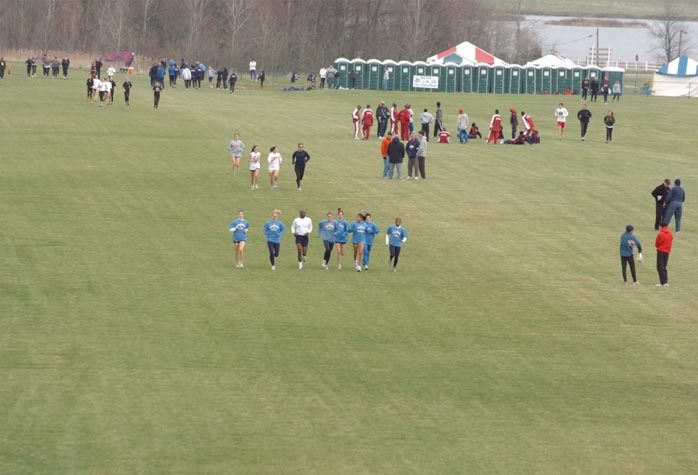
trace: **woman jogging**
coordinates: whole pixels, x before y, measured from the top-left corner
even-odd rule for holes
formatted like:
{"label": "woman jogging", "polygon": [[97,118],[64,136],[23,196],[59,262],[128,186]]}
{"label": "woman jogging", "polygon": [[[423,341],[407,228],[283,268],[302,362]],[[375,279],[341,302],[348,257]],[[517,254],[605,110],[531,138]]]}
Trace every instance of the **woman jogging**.
{"label": "woman jogging", "polygon": [[270,182],[270,188],[273,192],[277,187],[278,177],[280,169],[281,163],[284,161],[281,155],[278,151],[278,146],[274,146],[270,148],[270,152],[268,156],[268,167]]}
{"label": "woman jogging", "polygon": [[327,212],[327,219],[320,221],[318,228],[318,237],[321,237],[323,241],[325,251],[324,253],[322,266],[325,270],[329,269],[328,265],[331,254],[335,244],[336,225],[331,212]]}
{"label": "woman jogging", "polygon": [[262,154],[260,153],[257,145],[254,145],[248,158],[250,172],[251,186],[251,190],[259,189],[259,171],[261,167],[260,159]]}
{"label": "woman jogging", "polygon": [[335,242],[337,250],[338,265],[338,269],[342,269],[342,256],[344,255],[347,238],[347,233],[348,223],[344,219],[344,214],[342,209],[338,207],[338,218],[335,222]]}
{"label": "woman jogging", "polygon": [[308,153],[304,148],[303,144],[299,142],[298,149],[292,154],[292,163],[294,166],[296,177],[297,191],[301,191],[301,182],[304,176],[305,167],[307,163],[310,159],[310,155]]}
{"label": "woman jogging", "polygon": [[361,263],[363,262],[364,252],[364,247],[366,239],[366,231],[365,216],[359,213],[356,217],[356,221],[350,224],[346,231],[352,233],[352,239],[354,262],[354,267],[357,272],[361,272]]}
{"label": "woman jogging", "polygon": [[282,222],[278,221],[278,215],[280,214],[280,210],[276,209],[272,213],[271,220],[266,222],[263,228],[263,232],[267,239],[267,243],[269,251],[269,257],[271,264],[271,271],[275,270],[275,266],[276,260],[279,256],[281,237],[285,230],[285,227]]}
{"label": "woman jogging", "polygon": [[615,122],[615,118],[612,111],[608,111],[608,114],[604,117],[604,121],[606,132],[606,143],[612,142],[612,135]]}
{"label": "woman jogging", "polygon": [[406,231],[401,225],[401,218],[397,217],[395,220],[395,225],[391,225],[386,232],[386,245],[389,245],[390,253],[390,266],[395,273],[398,262],[402,244],[406,241],[408,236]]}
{"label": "woman jogging", "polygon": [[375,236],[380,232],[379,227],[372,221],[372,217],[370,213],[365,213],[366,231],[366,241],[364,247],[364,253],[363,262],[364,270],[368,270],[368,265],[371,251]]}
{"label": "woman jogging", "polygon": [[238,167],[239,167],[240,159],[245,148],[244,143],[240,140],[240,136],[239,132],[234,134],[234,139],[229,142],[228,149],[231,155],[232,163],[232,169],[234,176]]}
{"label": "woman jogging", "polygon": [[244,268],[243,264],[244,250],[247,238],[247,232],[249,228],[249,223],[244,218],[244,210],[238,210],[237,214],[238,218],[230,224],[229,229],[233,234],[232,239],[235,249],[235,256],[236,268]]}

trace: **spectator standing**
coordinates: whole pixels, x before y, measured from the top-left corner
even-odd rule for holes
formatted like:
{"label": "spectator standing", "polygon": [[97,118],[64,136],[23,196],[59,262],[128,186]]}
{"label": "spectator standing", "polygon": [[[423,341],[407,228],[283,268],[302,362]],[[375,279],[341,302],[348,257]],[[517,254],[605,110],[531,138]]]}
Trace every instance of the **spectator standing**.
{"label": "spectator standing", "polygon": [[459,109],[459,114],[457,120],[457,126],[459,141],[462,144],[467,143],[469,138],[468,133],[469,120],[468,116],[463,109]]}
{"label": "spectator standing", "polygon": [[378,128],[377,135],[379,139],[383,139],[386,134],[389,118],[390,120],[390,112],[389,110],[382,101],[379,101],[378,106],[376,112],[376,116],[378,123]]}
{"label": "spectator standing", "polygon": [[654,229],[659,230],[660,223],[664,221],[666,210],[666,199],[670,189],[670,179],[667,178],[651,192],[655,202],[655,220]]}
{"label": "spectator standing", "polygon": [[410,136],[410,140],[406,143],[406,151],[408,158],[408,177],[405,179],[409,180],[413,178],[413,171],[414,173],[414,178],[419,180],[417,165],[417,155],[419,148],[420,142],[418,138],[417,139],[417,134],[413,132]]}
{"label": "spectator standing", "polygon": [[581,100],[586,102],[588,93],[589,85],[589,81],[588,77],[586,77],[582,80],[581,87]]}
{"label": "spectator standing", "polygon": [[512,134],[512,140],[516,138],[516,136],[518,125],[518,116],[515,108],[511,106],[510,111],[510,122]]}
{"label": "spectator standing", "polygon": [[[420,131],[419,136],[420,144],[417,153],[418,167],[419,171],[419,175],[421,175],[422,181],[426,179],[425,167],[425,163],[427,155],[428,138],[424,132]],[[420,179],[416,172],[415,174],[415,179]]]}
{"label": "spectator standing", "polygon": [[391,132],[394,136],[399,134],[398,129],[398,117],[397,119],[398,113],[397,104],[393,102],[391,110],[390,111],[390,127]]}
{"label": "spectator standing", "polygon": [[607,114],[604,118],[604,123],[606,131],[606,143],[610,143],[612,140],[612,135],[614,127],[616,120],[613,112],[609,110]]}
{"label": "spectator standing", "polygon": [[230,74],[229,79],[229,84],[230,94],[234,93],[235,85],[236,85],[237,77],[236,73],[233,70]]}
{"label": "spectator standing", "polygon": [[590,90],[591,94],[590,101],[592,102],[596,102],[598,97],[599,83],[597,77],[593,77],[590,82]]}
{"label": "spectator standing", "polygon": [[441,107],[441,103],[437,101],[436,106],[437,106],[435,114],[434,131],[434,138],[438,137],[439,132],[443,129],[443,111]]}
{"label": "spectator standing", "polygon": [[360,135],[359,137],[360,130],[361,110],[361,106],[359,105],[358,104],[352,114],[352,118],[354,130],[354,136],[355,140],[360,140]]}
{"label": "spectator standing", "polygon": [[423,112],[420,116],[421,128],[421,132],[423,132],[427,141],[430,133],[430,124],[435,120],[432,114],[428,112],[428,108],[424,108]]}
{"label": "spectator standing", "polygon": [[577,117],[580,122],[581,130],[581,140],[584,141],[588,126],[591,118],[592,118],[592,114],[587,108],[586,104],[583,104],[581,110],[577,112]]}
{"label": "spectator standing", "polygon": [[263,70],[259,73],[258,79],[260,83],[260,88],[262,88],[263,89],[266,76],[265,75],[265,71]]}
{"label": "spectator standing", "polygon": [[374,115],[372,110],[370,104],[367,105],[363,112],[361,117],[362,127],[363,140],[369,140],[371,127],[374,121]]}
{"label": "spectator standing", "polygon": [[[486,143],[487,144],[491,143],[496,144],[499,142],[502,132],[502,128],[501,124],[502,118],[497,108],[491,119],[489,130],[489,134]],[[525,118],[524,121],[525,124]]]}
{"label": "spectator standing", "polygon": [[391,181],[394,175],[394,171],[397,167],[397,179],[402,180],[401,166],[405,155],[405,147],[398,136],[393,136],[392,140],[388,147],[388,157],[390,165],[390,168],[388,176]]}
{"label": "spectator standing", "polygon": [[407,103],[404,108],[397,113],[397,119],[400,124],[400,139],[405,141],[409,140],[410,134],[410,115],[409,106]]}
{"label": "spectator standing", "polygon": [[389,71],[387,67],[385,67],[384,70],[382,82],[382,89],[387,92],[390,76]]}
{"label": "spectator standing", "polygon": [[607,105],[607,99],[610,92],[610,84],[609,79],[606,75],[602,80],[601,88],[604,101],[604,105]]}
{"label": "spectator standing", "polygon": [[627,267],[630,267],[632,279],[634,285],[639,285],[636,274],[635,262],[633,255],[633,249],[637,246],[638,254],[638,262],[642,262],[643,258],[642,253],[642,247],[640,242],[637,237],[633,234],[634,227],[629,224],[626,227],[626,232],[621,235],[620,240],[620,255],[621,259],[622,275],[624,283],[627,284]]}
{"label": "spectator standing", "polygon": [[62,70],[64,79],[67,79],[70,62],[69,58],[66,56],[64,56],[61,62]]}
{"label": "spectator standing", "polygon": [[655,246],[657,253],[657,269],[660,283],[655,285],[657,286],[669,287],[667,266],[668,266],[669,255],[671,251],[673,236],[670,231],[667,223],[662,222],[660,225],[660,230],[655,239]]}
{"label": "spectator standing", "polygon": [[324,89],[325,84],[327,77],[327,69],[323,66],[322,66],[319,71],[319,75],[320,79],[319,87],[320,89]]}
{"label": "spectator standing", "polygon": [[327,79],[328,89],[333,89],[334,87],[336,69],[331,65],[330,64],[327,69]]}
{"label": "spectator standing", "polygon": [[0,57],[0,80],[4,79],[5,71],[7,66],[5,61],[4,58],[5,57]]}
{"label": "spectator standing", "polygon": [[348,78],[349,76],[349,87],[350,89],[354,89],[355,87],[355,83],[357,76],[357,74],[355,70],[353,70],[349,73]]}
{"label": "spectator standing", "polygon": [[620,81],[615,81],[612,88],[612,92],[613,96],[612,98],[612,102],[619,101],[620,101],[621,91],[621,86],[619,82]]}
{"label": "spectator standing", "polygon": [[390,168],[390,164],[388,154],[388,147],[393,138],[393,134],[389,131],[386,136],[382,139],[381,146],[381,153],[383,160],[383,179],[388,179],[388,173]]}
{"label": "spectator standing", "polygon": [[190,69],[189,68],[185,66],[185,67],[181,69],[182,79],[184,80],[185,88],[189,89],[191,85],[192,74]]}
{"label": "spectator standing", "polygon": [[255,80],[257,79],[256,72],[256,68],[257,64],[254,58],[250,61],[249,66],[249,72],[250,78],[251,80]]}
{"label": "spectator standing", "polygon": [[667,196],[666,201],[667,208],[665,218],[664,220],[667,226],[670,224],[672,217],[675,217],[675,232],[680,234],[682,213],[682,206],[685,199],[685,192],[681,185],[681,181],[678,177],[674,182],[674,187],[672,187]]}

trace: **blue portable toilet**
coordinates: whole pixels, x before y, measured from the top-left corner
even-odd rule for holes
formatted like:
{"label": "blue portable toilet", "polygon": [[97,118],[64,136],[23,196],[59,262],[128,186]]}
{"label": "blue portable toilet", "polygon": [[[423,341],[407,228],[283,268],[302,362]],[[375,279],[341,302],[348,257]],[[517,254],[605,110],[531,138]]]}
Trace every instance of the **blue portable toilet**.
{"label": "blue portable toilet", "polygon": [[412,63],[406,60],[398,61],[399,75],[400,81],[398,90],[403,91],[411,91],[412,77],[413,74]]}
{"label": "blue portable toilet", "polygon": [[523,86],[524,82],[524,70],[522,66],[514,64],[510,64],[508,69],[509,79],[509,87],[507,92],[510,94],[518,94],[522,93]]}
{"label": "blue portable toilet", "polygon": [[[354,83],[353,88],[358,89],[364,89],[366,83],[368,79],[367,74],[366,61],[360,58],[355,58],[351,60],[351,68],[356,74]],[[349,80],[349,86],[351,89],[351,80]]]}
{"label": "blue portable toilet", "polygon": [[382,76],[382,61],[377,59],[369,59],[366,64],[367,78],[368,78],[365,89],[377,90],[381,88]]}
{"label": "blue portable toilet", "polygon": [[382,89],[383,73],[387,68],[389,75],[388,86],[388,90],[396,90],[396,84],[399,84],[399,68],[397,67],[398,63],[390,59],[382,61],[383,71],[381,74],[381,87]]}

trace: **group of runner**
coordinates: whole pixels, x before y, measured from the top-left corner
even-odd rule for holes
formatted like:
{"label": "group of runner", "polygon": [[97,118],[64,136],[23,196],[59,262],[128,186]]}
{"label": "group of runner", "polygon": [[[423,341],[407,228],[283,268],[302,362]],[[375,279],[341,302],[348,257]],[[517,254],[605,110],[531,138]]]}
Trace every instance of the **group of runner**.
{"label": "group of runner", "polygon": [[[321,268],[329,270],[331,255],[336,246],[337,269],[342,270],[342,260],[347,242],[351,243],[353,250],[353,268],[358,272],[369,270],[369,262],[375,237],[381,231],[373,221],[370,213],[357,213],[355,222],[349,223],[345,220],[343,210],[338,208],[336,220],[331,212],[327,213],[326,218],[319,222],[316,235],[323,240],[324,252]],[[298,270],[302,269],[307,261],[309,237],[313,230],[313,222],[304,209],[300,209],[298,217],[293,220],[291,228],[297,251]],[[284,224],[279,220],[280,210],[276,209],[271,214],[270,219],[263,224],[262,231],[267,241],[271,270],[275,270],[280,251],[281,240],[286,228]],[[243,210],[238,210],[237,217],[229,226],[235,250],[235,258],[236,268],[244,268],[244,252],[250,227]],[[407,240],[408,234],[401,224],[401,218],[397,217],[392,225],[387,228],[385,235],[385,241],[390,253],[389,265],[392,272],[396,272],[402,246]]]}

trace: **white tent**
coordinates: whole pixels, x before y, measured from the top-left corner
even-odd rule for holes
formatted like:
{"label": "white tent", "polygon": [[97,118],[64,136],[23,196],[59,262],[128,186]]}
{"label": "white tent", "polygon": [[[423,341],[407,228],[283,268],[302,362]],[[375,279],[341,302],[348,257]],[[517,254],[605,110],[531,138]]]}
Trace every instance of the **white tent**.
{"label": "white tent", "polygon": [[471,66],[479,63],[483,63],[492,66],[507,66],[506,62],[494,56],[471,43],[466,41],[430,57],[425,61],[429,64],[444,64],[448,62],[454,63],[458,65],[467,65]]}
{"label": "white tent", "polygon": [[550,54],[552,55],[547,55],[526,64],[524,67],[544,67],[561,68],[565,68],[569,69],[577,66],[572,60],[563,57],[559,55],[554,55]]}
{"label": "white tent", "polygon": [[653,86],[654,94],[658,96],[685,97],[694,97],[698,96],[698,62],[684,55],[677,58],[656,71],[654,75]]}

